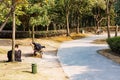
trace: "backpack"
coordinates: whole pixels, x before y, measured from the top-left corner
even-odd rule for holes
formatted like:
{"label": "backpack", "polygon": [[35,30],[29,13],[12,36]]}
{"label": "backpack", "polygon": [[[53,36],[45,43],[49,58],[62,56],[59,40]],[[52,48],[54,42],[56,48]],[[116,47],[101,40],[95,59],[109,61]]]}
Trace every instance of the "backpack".
{"label": "backpack", "polygon": [[41,45],[39,44],[35,44],[35,49],[37,50],[41,50]]}

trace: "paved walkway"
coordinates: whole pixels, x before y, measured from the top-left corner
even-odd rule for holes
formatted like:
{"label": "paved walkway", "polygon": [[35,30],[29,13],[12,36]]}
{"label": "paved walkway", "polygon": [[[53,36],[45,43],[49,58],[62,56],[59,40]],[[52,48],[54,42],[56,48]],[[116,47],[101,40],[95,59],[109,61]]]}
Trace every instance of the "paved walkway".
{"label": "paved walkway", "polygon": [[68,76],[69,78],[70,76],[70,80],[120,80],[120,65],[104,57],[96,52],[96,51],[101,49],[108,48],[108,46],[104,44],[95,44],[91,43],[93,40],[101,38],[106,38],[106,36],[100,35],[96,35],[94,36],[90,36],[92,37],[85,38],[78,40],[71,41],[67,42],[64,42],[60,47],[58,51],[58,56],[63,68],[65,72]]}

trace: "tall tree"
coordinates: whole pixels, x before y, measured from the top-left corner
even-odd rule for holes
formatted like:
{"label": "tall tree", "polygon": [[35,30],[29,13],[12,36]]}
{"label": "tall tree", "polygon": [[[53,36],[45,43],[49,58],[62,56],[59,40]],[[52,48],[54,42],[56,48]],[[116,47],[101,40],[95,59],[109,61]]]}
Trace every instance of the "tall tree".
{"label": "tall tree", "polygon": [[70,29],[69,24],[69,18],[70,12],[72,5],[73,0],[59,0],[59,2],[64,10],[66,18],[66,26],[67,36],[70,36],[70,30],[69,27]]}
{"label": "tall tree", "polygon": [[[0,19],[0,23],[2,23],[0,27],[0,31],[2,31],[2,30],[6,24],[7,23],[13,21],[11,19],[12,11],[12,7],[14,7],[10,4],[12,4],[12,0],[3,0],[0,4],[1,4],[0,7],[0,16],[1,14]],[[27,1],[25,0],[15,0],[16,9],[15,12],[16,10],[16,15],[23,15],[24,14],[21,10],[22,6],[25,6]],[[17,18],[16,16],[16,24],[20,24],[20,22]]]}
{"label": "tall tree", "polygon": [[110,28],[109,30],[110,24],[110,1],[108,0],[106,2],[106,7],[107,19],[107,28],[108,38],[110,38]]}
{"label": "tall tree", "polygon": [[102,20],[106,19],[106,13],[105,15],[106,10],[105,12],[106,8],[106,5],[104,0],[97,0],[99,1],[95,0],[93,10],[92,8],[92,13],[93,13],[95,20],[95,25],[96,23],[95,27],[96,25],[96,30],[98,30],[101,22],[102,22]]}
{"label": "tall tree", "polygon": [[12,61],[16,60],[14,59],[15,49],[15,27],[16,29],[15,24],[15,0],[12,0],[12,19],[13,23],[12,28]]}
{"label": "tall tree", "polygon": [[112,13],[110,13],[112,5],[114,4],[115,0],[106,0],[106,8],[107,20],[107,28],[108,38],[112,37],[111,36],[110,33],[110,14]]}
{"label": "tall tree", "polygon": [[116,15],[115,20],[116,27],[115,36],[117,36],[118,31],[118,27],[120,24],[120,0],[116,0],[115,3],[115,11]]}
{"label": "tall tree", "polygon": [[120,26],[120,0],[116,0],[115,5],[116,19],[115,17],[116,25]]}
{"label": "tall tree", "polygon": [[77,24],[76,31],[76,33],[80,33],[79,32],[80,29],[79,28],[81,23],[80,22],[81,18],[82,20],[82,16],[87,15],[91,15],[91,12],[92,8],[91,7],[93,6],[90,0],[74,0],[72,8],[72,10],[74,14],[73,15],[75,19],[76,17],[76,22],[75,20],[76,23],[74,24]]}
{"label": "tall tree", "polygon": [[[44,1],[34,2],[30,2],[32,3],[28,6],[30,7],[26,9],[29,10],[26,12],[30,15],[30,19],[29,23],[31,27],[32,25],[32,42],[34,42],[34,36],[35,38],[34,33],[34,27],[36,27],[40,25],[45,26],[49,26],[47,25],[51,22],[50,21],[48,14],[48,10],[51,5],[48,5],[52,3],[51,2],[46,0],[45,1],[43,0]],[[52,1],[54,0],[50,0]]]}

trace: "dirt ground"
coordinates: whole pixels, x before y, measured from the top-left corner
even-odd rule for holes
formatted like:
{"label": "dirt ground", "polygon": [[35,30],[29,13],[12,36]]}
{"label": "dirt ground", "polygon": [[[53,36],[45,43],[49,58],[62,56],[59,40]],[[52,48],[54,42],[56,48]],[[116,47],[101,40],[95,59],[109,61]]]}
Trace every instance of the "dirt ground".
{"label": "dirt ground", "polygon": [[[104,49],[96,51],[101,55],[119,64],[120,64],[120,54],[118,54],[114,52],[112,52],[110,48],[108,49]],[[96,40],[95,40],[91,43],[102,44],[107,44],[106,39],[98,39]]]}
{"label": "dirt ground", "polygon": [[[22,51],[22,62],[6,62],[7,60],[7,51],[12,49],[11,48],[12,43],[11,39],[0,39],[0,80],[67,80],[69,79],[65,73],[64,72],[61,66],[57,56],[57,50],[62,41],[66,41],[83,38],[84,37],[89,35],[83,34],[72,34],[71,37],[66,37],[65,35],[61,36],[51,37],[47,38],[43,38],[35,39],[35,42],[40,43],[42,45],[46,46],[46,48],[44,50],[43,58],[37,58],[32,56],[33,54],[33,50],[30,44],[32,42],[30,38],[22,39],[16,39],[16,44],[19,44]],[[30,65],[34,64],[32,63],[37,64],[37,74],[32,74],[32,66]]]}
{"label": "dirt ground", "polygon": [[[20,45],[20,49],[22,50],[22,62],[5,62],[7,61],[7,57],[6,55],[8,54],[0,54],[0,80],[67,80],[69,79],[65,73],[64,72],[61,66],[56,53],[57,53],[57,47],[59,47],[59,43],[56,43],[52,41],[45,41],[44,39],[43,44],[47,47],[44,50],[43,58],[41,59],[42,58],[33,57],[33,50],[31,46],[29,45],[30,41],[29,40],[27,41],[26,42],[27,45]],[[7,51],[11,49],[11,42],[8,38],[8,40],[5,39],[6,40],[1,39],[3,40],[0,40],[0,48],[5,50]],[[33,62],[35,64],[37,64],[37,74],[33,74],[32,71],[32,66]],[[18,41],[16,42],[23,43],[19,41]]]}
{"label": "dirt ground", "polygon": [[99,50],[98,53],[113,61],[119,64],[120,64],[120,54],[117,54],[113,52],[109,49],[102,49],[104,50]]}

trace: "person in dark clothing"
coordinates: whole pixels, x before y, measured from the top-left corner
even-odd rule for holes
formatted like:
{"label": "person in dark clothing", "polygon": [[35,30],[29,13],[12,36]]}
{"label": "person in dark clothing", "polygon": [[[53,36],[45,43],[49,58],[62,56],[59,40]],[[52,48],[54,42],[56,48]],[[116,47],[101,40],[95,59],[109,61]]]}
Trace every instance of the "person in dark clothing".
{"label": "person in dark clothing", "polygon": [[15,45],[15,61],[17,61],[21,62],[22,61],[21,58],[21,50],[20,50],[18,45]]}
{"label": "person in dark clothing", "polygon": [[[22,61],[21,58],[21,50],[19,48],[18,50],[19,46],[17,45],[15,45],[15,55],[14,53],[15,57],[15,61],[21,62]],[[10,50],[9,52],[8,50],[7,57],[8,57],[8,61],[6,62],[11,62],[12,60],[12,50]]]}
{"label": "person in dark clothing", "polygon": [[12,60],[12,50],[10,50],[9,52],[8,50],[7,57],[8,57],[8,61],[6,62],[11,62]]}
{"label": "person in dark clothing", "polygon": [[41,44],[37,43],[32,43],[34,46],[34,50],[38,51],[41,50]]}
{"label": "person in dark clothing", "polygon": [[42,52],[42,48],[45,48],[45,46],[41,46],[41,44],[33,42],[32,45],[33,43],[34,49],[34,56],[36,56],[36,52]]}

